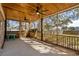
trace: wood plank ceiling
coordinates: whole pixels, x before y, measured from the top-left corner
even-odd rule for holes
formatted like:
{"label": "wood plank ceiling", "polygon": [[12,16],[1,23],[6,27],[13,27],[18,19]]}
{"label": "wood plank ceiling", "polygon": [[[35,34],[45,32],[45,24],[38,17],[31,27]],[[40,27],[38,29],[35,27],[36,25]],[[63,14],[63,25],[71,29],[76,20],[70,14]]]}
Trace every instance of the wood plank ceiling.
{"label": "wood plank ceiling", "polygon": [[[40,17],[35,13],[37,12],[32,12],[34,11],[32,10],[37,8],[35,7],[39,5],[36,3],[3,3],[2,6],[7,19],[13,19],[17,20],[24,21],[25,16],[29,21],[32,21],[40,19]],[[41,7],[41,10],[48,10],[43,13],[46,14],[42,16],[45,17],[46,17],[60,11],[70,8],[74,6],[79,5],[77,4],[73,3],[75,4],[69,3],[40,3]]]}

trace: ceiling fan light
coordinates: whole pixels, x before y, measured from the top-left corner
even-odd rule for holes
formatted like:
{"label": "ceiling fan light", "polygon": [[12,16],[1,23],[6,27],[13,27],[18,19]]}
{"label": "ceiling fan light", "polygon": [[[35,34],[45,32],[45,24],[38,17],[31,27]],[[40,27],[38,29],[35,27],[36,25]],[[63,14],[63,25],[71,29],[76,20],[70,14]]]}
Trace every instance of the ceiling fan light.
{"label": "ceiling fan light", "polygon": [[36,14],[39,15],[41,13],[37,12]]}

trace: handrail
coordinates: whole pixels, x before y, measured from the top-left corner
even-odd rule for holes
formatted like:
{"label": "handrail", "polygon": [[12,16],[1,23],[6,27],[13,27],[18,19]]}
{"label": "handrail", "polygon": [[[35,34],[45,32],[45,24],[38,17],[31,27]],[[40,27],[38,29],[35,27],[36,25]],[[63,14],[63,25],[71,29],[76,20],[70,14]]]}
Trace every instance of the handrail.
{"label": "handrail", "polygon": [[73,37],[71,36],[75,37],[79,37],[79,35],[72,35],[64,34],[60,34],[58,35],[66,36],[70,36]]}

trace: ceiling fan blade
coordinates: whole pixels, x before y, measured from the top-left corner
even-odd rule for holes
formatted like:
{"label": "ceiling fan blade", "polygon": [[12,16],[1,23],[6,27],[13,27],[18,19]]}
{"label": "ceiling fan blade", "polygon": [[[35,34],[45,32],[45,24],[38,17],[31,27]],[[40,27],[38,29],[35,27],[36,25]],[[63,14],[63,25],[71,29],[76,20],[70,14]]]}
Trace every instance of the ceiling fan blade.
{"label": "ceiling fan blade", "polygon": [[37,5],[36,9],[32,8],[30,8],[30,11],[34,13],[39,12],[40,9]]}
{"label": "ceiling fan blade", "polygon": [[36,8],[36,12],[39,12],[40,11],[42,7],[40,3],[35,4],[37,5]]}
{"label": "ceiling fan blade", "polygon": [[38,3],[34,4],[27,4],[32,7],[28,7],[34,11],[36,11],[38,8]]}
{"label": "ceiling fan blade", "polygon": [[41,12],[38,12],[42,15],[47,15]]}
{"label": "ceiling fan blade", "polygon": [[46,12],[50,10],[48,10],[41,10],[41,12]]}

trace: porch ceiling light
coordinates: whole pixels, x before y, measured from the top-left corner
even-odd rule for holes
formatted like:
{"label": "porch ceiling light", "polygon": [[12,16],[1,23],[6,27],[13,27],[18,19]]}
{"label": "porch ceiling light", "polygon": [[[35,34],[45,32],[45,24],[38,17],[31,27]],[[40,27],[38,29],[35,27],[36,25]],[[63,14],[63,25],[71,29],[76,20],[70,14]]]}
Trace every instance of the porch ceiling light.
{"label": "porch ceiling light", "polygon": [[37,12],[35,13],[38,15],[41,13]]}

